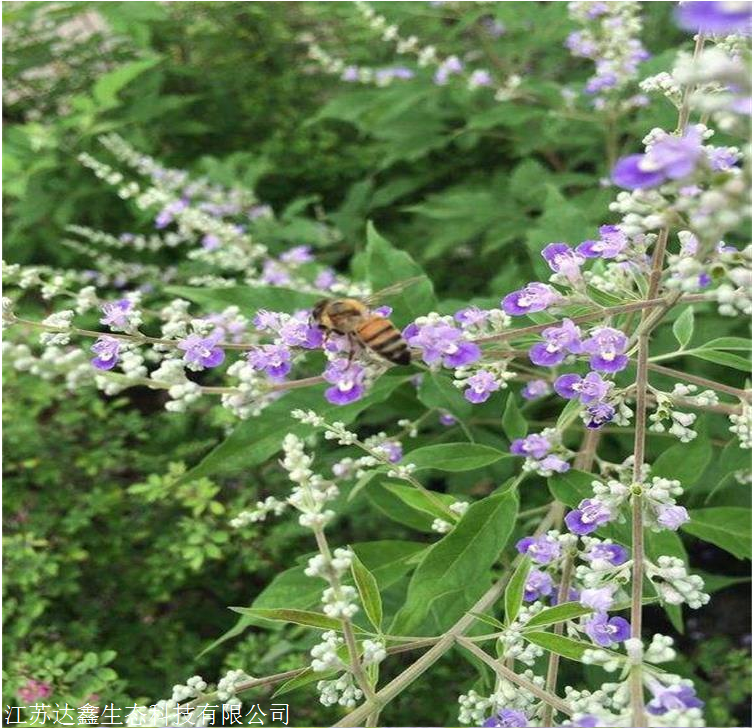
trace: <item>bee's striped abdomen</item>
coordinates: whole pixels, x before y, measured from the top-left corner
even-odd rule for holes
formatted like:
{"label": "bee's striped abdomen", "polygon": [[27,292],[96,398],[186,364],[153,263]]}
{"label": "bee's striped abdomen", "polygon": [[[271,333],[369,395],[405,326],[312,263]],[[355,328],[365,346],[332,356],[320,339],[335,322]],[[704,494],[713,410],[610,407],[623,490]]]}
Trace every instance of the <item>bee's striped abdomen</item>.
{"label": "bee's striped abdomen", "polygon": [[403,337],[396,327],[387,319],[376,316],[369,319],[356,330],[356,334],[361,342],[379,355],[396,364],[407,365],[411,360],[409,349]]}

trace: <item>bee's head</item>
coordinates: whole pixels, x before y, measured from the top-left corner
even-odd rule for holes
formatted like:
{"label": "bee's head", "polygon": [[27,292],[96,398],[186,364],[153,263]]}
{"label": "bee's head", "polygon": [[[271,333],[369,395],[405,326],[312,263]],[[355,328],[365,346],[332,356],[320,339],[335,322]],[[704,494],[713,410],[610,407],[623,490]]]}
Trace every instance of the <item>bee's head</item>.
{"label": "bee's head", "polygon": [[328,302],[328,299],[322,299],[315,304],[312,309],[311,315],[314,320],[319,321],[321,317],[323,311]]}

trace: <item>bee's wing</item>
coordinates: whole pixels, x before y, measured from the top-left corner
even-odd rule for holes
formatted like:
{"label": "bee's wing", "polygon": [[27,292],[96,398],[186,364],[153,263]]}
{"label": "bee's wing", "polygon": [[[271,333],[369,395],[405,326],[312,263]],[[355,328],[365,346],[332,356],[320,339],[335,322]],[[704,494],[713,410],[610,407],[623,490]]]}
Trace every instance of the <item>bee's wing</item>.
{"label": "bee's wing", "polygon": [[366,305],[371,306],[380,302],[391,296],[395,295],[425,278],[424,276],[416,276],[404,280],[382,289],[362,299]]}

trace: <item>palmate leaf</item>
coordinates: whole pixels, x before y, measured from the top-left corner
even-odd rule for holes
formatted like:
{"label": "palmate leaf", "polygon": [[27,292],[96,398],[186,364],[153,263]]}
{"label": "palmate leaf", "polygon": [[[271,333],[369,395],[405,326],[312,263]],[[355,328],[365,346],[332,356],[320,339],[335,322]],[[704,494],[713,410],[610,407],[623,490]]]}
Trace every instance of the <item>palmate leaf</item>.
{"label": "palmate leaf", "polygon": [[506,544],[513,527],[518,507],[518,497],[512,489],[502,494],[489,496],[483,500],[472,504],[453,530],[430,548],[416,569],[409,584],[406,602],[396,616],[390,632],[400,634],[414,634],[426,625],[426,617],[435,601],[439,599],[447,600],[453,595],[464,591],[465,599],[447,605],[443,612],[443,621],[451,622],[460,617],[465,609],[489,587],[489,570]]}
{"label": "palmate leaf", "polygon": [[687,306],[680,315],[674,322],[672,326],[672,331],[676,339],[683,349],[688,345],[692,338],[694,330],[694,314],[692,306]]}
{"label": "palmate leaf", "polygon": [[684,487],[688,487],[697,482],[704,472],[712,457],[712,448],[708,439],[701,434],[689,443],[678,443],[664,450],[655,461],[651,468],[651,474],[655,476],[679,480]]}
{"label": "palmate leaf", "polygon": [[521,606],[527,578],[531,568],[531,559],[525,556],[517,567],[505,589],[504,598],[504,605],[506,622],[509,624],[515,620],[519,612]]}
{"label": "palmate leaf", "polygon": [[318,612],[305,610],[278,608],[272,609],[237,607],[230,607],[231,610],[245,616],[260,619],[309,626],[319,629],[340,631],[342,627],[341,621]]}
{"label": "palmate leaf", "polygon": [[[426,544],[407,541],[384,540],[352,544],[353,551],[370,572],[375,579],[379,590],[383,592],[404,577],[415,565],[415,560],[426,547]],[[309,610],[321,603],[322,583],[304,574],[305,564],[301,564],[279,573],[254,600],[250,607],[260,609],[292,608],[302,610]],[[203,655],[225,642],[241,634],[250,626],[257,625],[270,629],[280,629],[282,624],[269,621],[263,621],[247,613],[242,615],[233,627],[205,648],[199,656]]]}
{"label": "palmate leaf", "polygon": [[502,428],[509,440],[513,441],[514,439],[526,437],[528,429],[528,423],[521,413],[517,405],[515,398],[511,392],[507,398],[505,408],[502,419]]}
{"label": "palmate leaf", "polygon": [[524,627],[524,631],[542,627],[577,618],[589,614],[593,611],[591,608],[583,606],[577,602],[567,602],[543,610],[530,619]]}
{"label": "palmate leaf", "polygon": [[381,627],[383,614],[382,602],[378,585],[375,577],[360,560],[355,553],[352,558],[352,574],[365,612],[371,623],[378,632],[381,631]]}
{"label": "palmate leaf", "polygon": [[416,449],[408,453],[401,463],[415,465],[417,470],[428,469],[435,469],[450,472],[462,472],[482,468],[510,455],[497,449],[488,446],[471,443],[445,443]]}
{"label": "palmate leaf", "polygon": [[682,526],[684,531],[716,545],[740,559],[751,559],[752,547],[751,520],[752,516],[750,508],[724,507],[714,507],[689,511],[691,520]]}

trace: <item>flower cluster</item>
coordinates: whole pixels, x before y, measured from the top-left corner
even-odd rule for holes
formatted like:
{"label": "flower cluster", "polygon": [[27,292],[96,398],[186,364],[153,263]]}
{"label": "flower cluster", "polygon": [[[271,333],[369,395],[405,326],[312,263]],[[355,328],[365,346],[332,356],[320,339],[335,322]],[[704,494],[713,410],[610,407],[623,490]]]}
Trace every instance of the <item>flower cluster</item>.
{"label": "flower cluster", "polygon": [[510,446],[510,453],[526,458],[523,467],[524,471],[533,471],[547,478],[554,473],[563,473],[570,469],[570,465],[565,458],[572,454],[562,446],[559,432],[553,428],[548,428],[539,433],[534,433],[522,438],[515,439]]}
{"label": "flower cluster", "polygon": [[[595,108],[601,109],[614,105],[619,98],[620,93],[636,79],[640,63],[650,58],[639,37],[642,30],[639,2],[610,2],[580,1],[568,3],[570,17],[583,26],[580,30],[572,32],[566,40],[566,46],[574,56],[592,60],[595,65],[595,72],[585,85],[585,93],[593,97],[592,103]],[[642,106],[646,104],[646,98],[639,96],[630,98],[629,106]]]}

